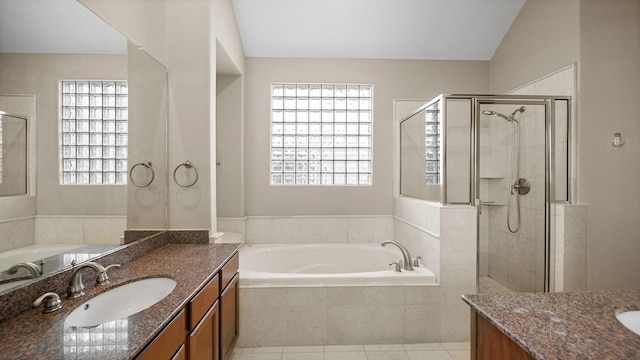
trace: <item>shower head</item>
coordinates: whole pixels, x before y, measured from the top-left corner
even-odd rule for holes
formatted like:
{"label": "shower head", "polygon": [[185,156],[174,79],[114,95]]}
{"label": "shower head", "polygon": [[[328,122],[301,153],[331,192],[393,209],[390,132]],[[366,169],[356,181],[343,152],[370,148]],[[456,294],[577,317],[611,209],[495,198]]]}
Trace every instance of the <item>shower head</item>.
{"label": "shower head", "polygon": [[519,112],[521,113],[525,111],[525,107],[521,106],[515,110],[508,116],[498,112],[490,110],[486,110],[482,111],[482,114],[492,116],[497,116],[511,122],[511,121],[518,122],[515,118],[514,116]]}
{"label": "shower head", "polygon": [[486,110],[482,111],[482,114],[492,116],[497,116],[502,118],[508,121],[509,121],[513,120],[509,117],[508,117],[501,113],[494,111],[489,110]]}

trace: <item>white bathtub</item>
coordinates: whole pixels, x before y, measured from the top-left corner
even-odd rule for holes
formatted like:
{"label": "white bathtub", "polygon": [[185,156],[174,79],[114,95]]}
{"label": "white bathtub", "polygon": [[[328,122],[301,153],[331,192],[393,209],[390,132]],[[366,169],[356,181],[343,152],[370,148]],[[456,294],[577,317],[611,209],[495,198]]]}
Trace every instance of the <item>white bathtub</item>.
{"label": "white bathtub", "polygon": [[42,244],[31,245],[3,252],[0,256],[0,271],[5,270],[18,263],[25,262],[33,262],[54,255],[85,246],[84,244],[52,244],[50,245]]}
{"label": "white bathtub", "polygon": [[[60,244],[44,245],[31,245],[7,251],[0,254],[0,271],[4,271],[17,263],[28,262],[36,262],[41,259],[81,247],[84,244]],[[2,291],[20,286],[32,280],[20,280],[0,284],[0,291]]]}
{"label": "white bathtub", "polygon": [[330,244],[246,244],[240,251],[240,287],[307,287],[330,286],[395,286],[418,285],[436,285],[436,277],[431,271],[423,267],[416,267],[414,271],[406,271],[396,272],[390,262],[402,259],[401,251],[393,246],[383,247],[379,244],[357,243]]}

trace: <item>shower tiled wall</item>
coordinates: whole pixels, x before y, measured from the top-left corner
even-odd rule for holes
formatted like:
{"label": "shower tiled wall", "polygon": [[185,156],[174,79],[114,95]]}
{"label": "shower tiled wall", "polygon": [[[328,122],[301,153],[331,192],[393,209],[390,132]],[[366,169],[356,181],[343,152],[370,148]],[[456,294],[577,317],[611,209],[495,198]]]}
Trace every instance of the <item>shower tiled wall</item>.
{"label": "shower tiled wall", "polygon": [[578,291],[586,289],[586,267],[587,211],[588,209],[586,205],[558,204],[554,206],[555,211],[554,218],[556,225],[553,240],[553,245],[554,251],[551,257],[554,269],[553,274],[554,274],[552,288],[556,291]]}

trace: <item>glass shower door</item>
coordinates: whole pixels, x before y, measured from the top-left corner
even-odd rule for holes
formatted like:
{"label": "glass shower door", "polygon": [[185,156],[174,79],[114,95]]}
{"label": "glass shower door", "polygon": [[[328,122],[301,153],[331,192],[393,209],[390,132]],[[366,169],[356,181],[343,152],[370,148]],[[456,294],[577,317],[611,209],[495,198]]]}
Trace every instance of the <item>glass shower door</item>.
{"label": "glass shower door", "polygon": [[479,292],[530,292],[545,291],[545,280],[547,276],[547,211],[546,142],[547,104],[542,101],[493,101],[477,102],[477,142],[476,146],[477,196],[482,203],[479,221]]}

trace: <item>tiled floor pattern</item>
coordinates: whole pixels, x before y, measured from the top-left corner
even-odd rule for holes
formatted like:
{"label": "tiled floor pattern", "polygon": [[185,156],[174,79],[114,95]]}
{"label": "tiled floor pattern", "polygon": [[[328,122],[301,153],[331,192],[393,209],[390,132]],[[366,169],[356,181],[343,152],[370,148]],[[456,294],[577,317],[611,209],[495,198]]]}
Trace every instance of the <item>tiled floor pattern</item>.
{"label": "tiled floor pattern", "polygon": [[479,293],[486,294],[504,293],[513,292],[513,291],[499,283],[490,277],[480,277],[479,282]]}
{"label": "tiled floor pattern", "polygon": [[232,360],[470,360],[470,342],[452,342],[447,343],[404,344],[378,345],[347,345],[313,346],[267,347],[235,349]]}

